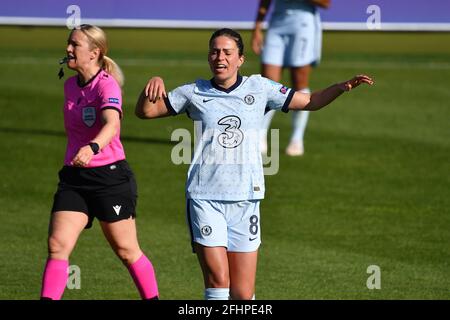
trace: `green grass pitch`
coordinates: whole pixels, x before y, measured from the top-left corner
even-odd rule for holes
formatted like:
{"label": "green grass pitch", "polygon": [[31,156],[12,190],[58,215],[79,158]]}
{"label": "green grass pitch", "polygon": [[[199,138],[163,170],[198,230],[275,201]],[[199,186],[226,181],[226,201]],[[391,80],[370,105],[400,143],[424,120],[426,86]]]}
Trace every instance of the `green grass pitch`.
{"label": "green grass pitch", "polygon": [[[325,32],[324,37],[323,60],[312,76],[311,86],[314,90],[361,73],[367,73],[376,79],[376,86],[359,88],[341,97],[328,108],[311,115],[305,138],[306,155],[301,158],[290,158],[281,153],[279,174],[266,177],[267,193],[261,207],[262,238],[256,292],[257,299],[450,299],[450,168],[449,164],[450,148],[450,33],[433,33]],[[0,299],[38,299],[46,253],[46,240],[50,208],[64,154],[65,142],[62,113],[63,97],[63,80],[58,80],[58,61],[64,55],[68,30],[64,28],[34,28],[0,27],[0,38]],[[118,62],[126,75],[122,137],[128,160],[136,175],[139,189],[138,214],[138,235],[142,248],[152,260],[156,269],[162,299],[203,299],[202,275],[195,256],[191,253],[185,217],[184,184],[188,165],[175,166],[170,159],[171,148],[170,135],[175,128],[193,128],[190,121],[185,115],[147,122],[134,117],[134,107],[138,94],[150,76],[161,75],[169,89],[201,77],[210,77],[207,61],[207,43],[211,30],[165,30],[106,29],[110,42],[110,56]],[[115,256],[96,222],[93,228],[83,233],[71,257],[70,263],[81,267],[81,290],[66,290],[64,299],[139,299],[138,293],[126,269]],[[250,32],[243,32],[248,56],[241,73],[246,75],[260,72],[258,58],[250,52]],[[280,128],[280,144],[283,151],[288,141],[291,117],[280,113],[274,119],[273,128]],[[381,289],[369,290],[366,285],[369,265],[378,265],[381,271]],[[290,84],[286,73],[283,82]]]}

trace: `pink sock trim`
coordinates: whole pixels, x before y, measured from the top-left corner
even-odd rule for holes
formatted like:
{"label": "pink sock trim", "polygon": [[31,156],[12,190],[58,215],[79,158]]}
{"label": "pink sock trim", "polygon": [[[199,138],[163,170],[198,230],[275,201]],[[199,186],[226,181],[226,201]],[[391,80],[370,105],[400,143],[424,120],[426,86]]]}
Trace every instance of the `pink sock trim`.
{"label": "pink sock trim", "polygon": [[143,254],[137,261],[128,267],[130,273],[138,289],[142,299],[148,299],[156,297],[154,296],[159,296],[156,278],[153,266],[148,258]]}
{"label": "pink sock trim", "polygon": [[50,259],[49,257],[46,264],[43,276],[42,284],[41,297],[49,298],[53,300],[60,300],[64,292],[66,285],[68,277],[68,268],[69,264],[67,260]]}

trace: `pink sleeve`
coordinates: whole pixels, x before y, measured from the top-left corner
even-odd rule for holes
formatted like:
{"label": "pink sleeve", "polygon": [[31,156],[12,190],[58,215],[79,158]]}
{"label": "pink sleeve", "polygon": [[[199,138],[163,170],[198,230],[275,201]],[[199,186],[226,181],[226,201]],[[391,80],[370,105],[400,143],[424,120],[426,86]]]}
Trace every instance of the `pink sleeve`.
{"label": "pink sleeve", "polygon": [[119,113],[122,118],[122,100],[121,89],[119,85],[114,80],[110,80],[105,83],[101,88],[100,97],[101,100],[100,105],[100,110],[107,109],[116,109]]}

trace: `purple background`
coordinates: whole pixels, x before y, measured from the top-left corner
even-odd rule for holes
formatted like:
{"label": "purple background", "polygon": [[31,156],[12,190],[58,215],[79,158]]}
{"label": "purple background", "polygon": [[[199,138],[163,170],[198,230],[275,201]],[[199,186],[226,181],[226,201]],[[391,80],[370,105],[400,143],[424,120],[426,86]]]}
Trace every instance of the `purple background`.
{"label": "purple background", "polygon": [[[67,18],[66,8],[72,4],[80,5],[82,18],[116,19],[140,19],[151,20],[155,19],[172,20],[232,21],[253,21],[259,0],[127,0],[37,0],[2,0],[0,6],[0,16],[9,17]],[[369,5],[374,4],[381,6],[381,16],[382,22],[392,22],[415,23],[419,22],[438,23],[450,23],[450,0],[332,0],[331,9],[322,11],[322,22],[366,22],[368,15],[365,11]]]}

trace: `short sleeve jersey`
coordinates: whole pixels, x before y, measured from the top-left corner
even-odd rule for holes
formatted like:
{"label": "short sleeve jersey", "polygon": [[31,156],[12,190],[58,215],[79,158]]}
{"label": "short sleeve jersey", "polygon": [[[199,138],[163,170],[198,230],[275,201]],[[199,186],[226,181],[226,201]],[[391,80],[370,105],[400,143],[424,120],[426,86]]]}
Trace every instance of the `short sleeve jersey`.
{"label": "short sleeve jersey", "polygon": [[[98,134],[103,126],[102,119],[102,111],[106,109],[113,109],[118,111],[122,117],[122,105],[121,88],[113,77],[101,69],[90,81],[83,85],[79,85],[77,76],[71,77],[65,82],[64,89],[65,98],[64,107],[64,121],[66,133],[68,138],[64,164],[68,166],[80,148],[90,143]],[[96,167],[106,165],[126,158],[123,147],[120,140],[120,128],[109,144],[102,148],[98,154],[94,155],[88,167]]]}
{"label": "short sleeve jersey", "polygon": [[174,114],[186,113],[195,122],[195,130],[196,140],[194,153],[188,173],[186,188],[186,198],[231,201],[236,201],[256,199],[263,199],[265,188],[261,154],[259,148],[260,135],[262,133],[264,113],[270,109],[288,112],[288,106],[292,98],[294,91],[278,83],[257,75],[248,77],[238,76],[237,82],[231,87],[227,89],[222,88],[215,84],[213,80],[198,80],[194,83],[181,86],[168,93],[165,103],[168,109]]}

